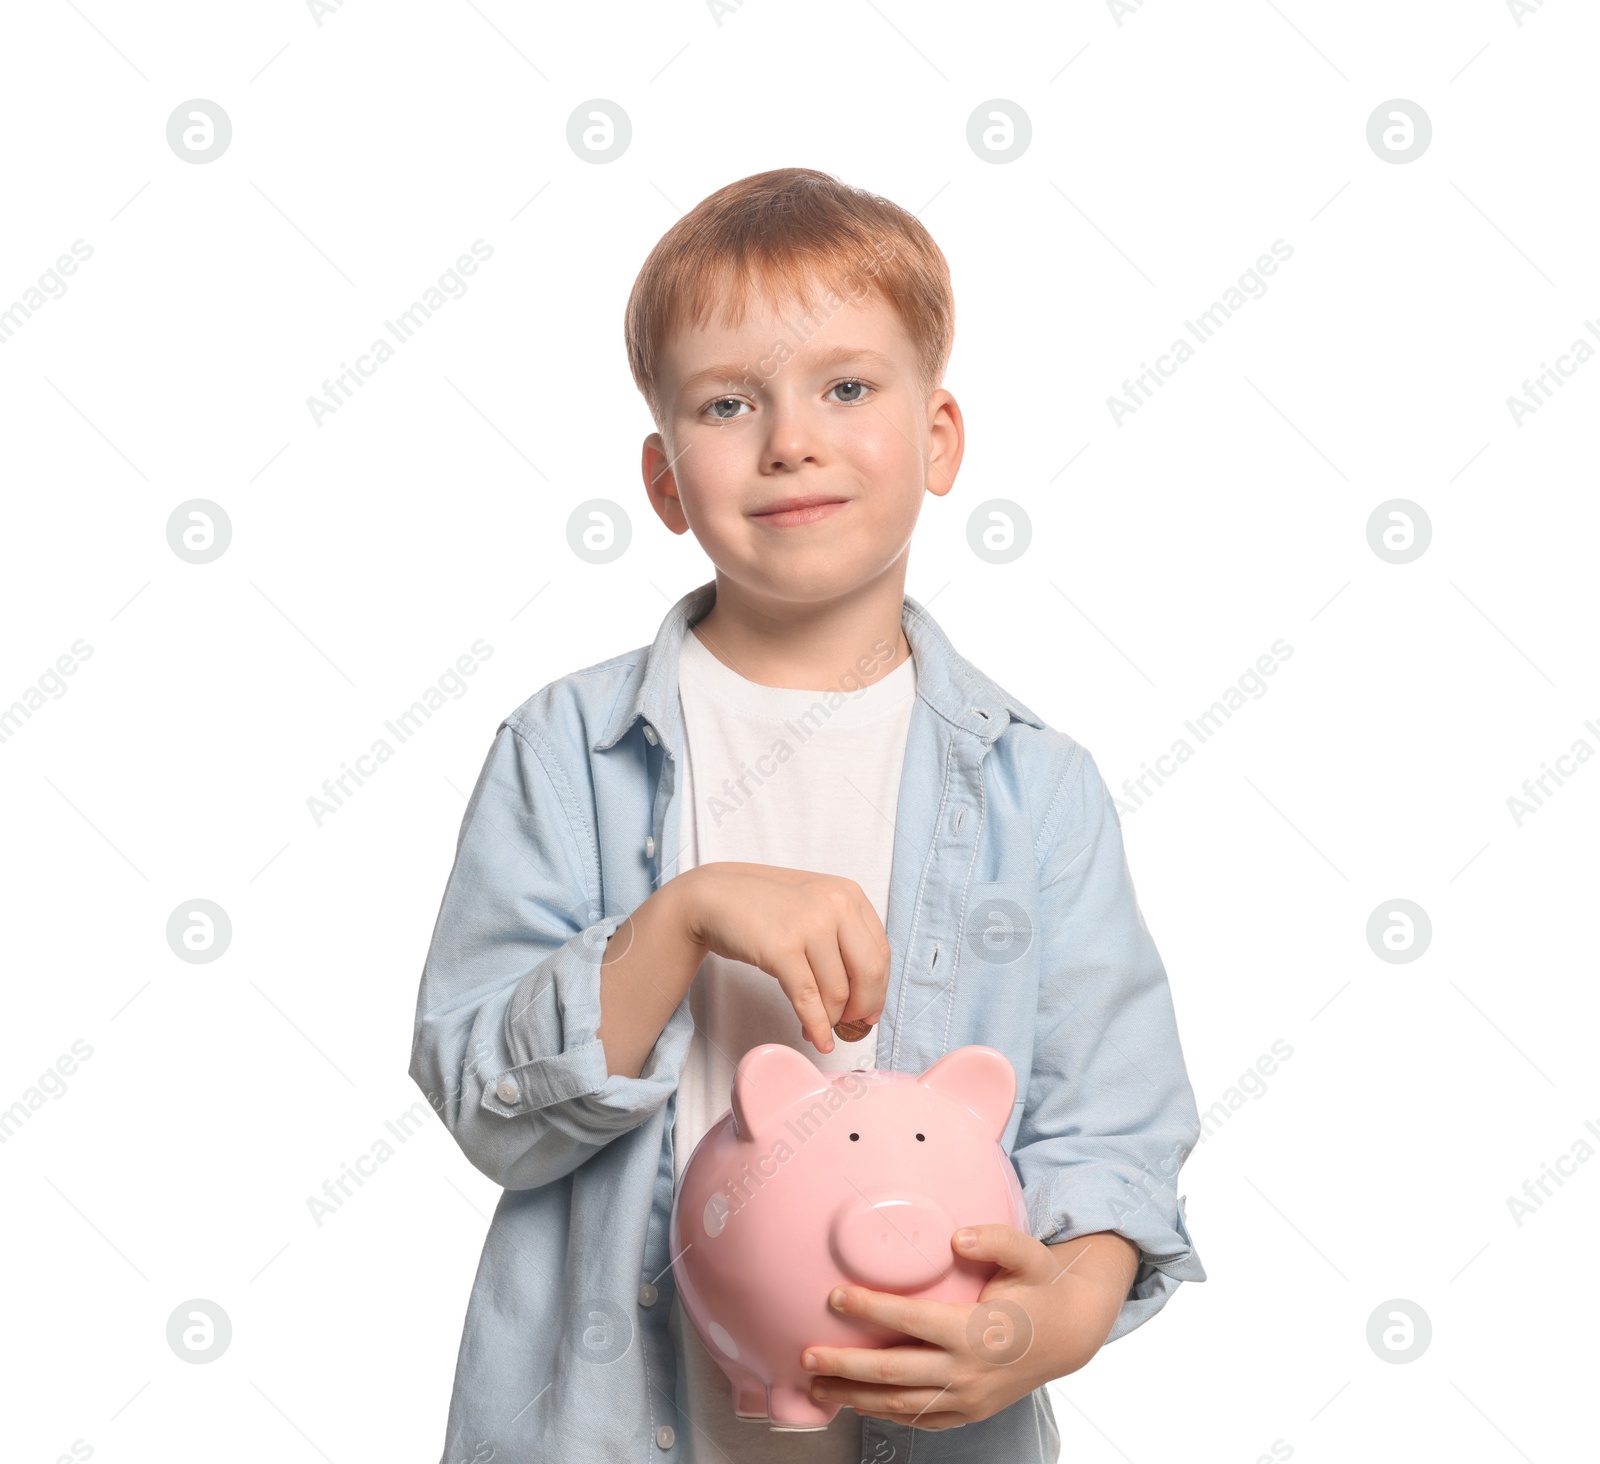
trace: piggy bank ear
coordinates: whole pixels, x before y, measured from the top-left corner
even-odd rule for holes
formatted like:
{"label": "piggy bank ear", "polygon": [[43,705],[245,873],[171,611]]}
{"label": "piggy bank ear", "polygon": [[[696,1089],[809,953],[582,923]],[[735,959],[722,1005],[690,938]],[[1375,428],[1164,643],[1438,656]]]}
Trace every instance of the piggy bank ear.
{"label": "piggy bank ear", "polygon": [[800,1052],[782,1043],[765,1043],[750,1049],[738,1063],[732,1087],[732,1105],[738,1134],[743,1139],[749,1139],[769,1130],[781,1115],[797,1102],[814,1094],[826,1094],[831,1086],[830,1079]]}
{"label": "piggy bank ear", "polygon": [[922,1073],[917,1081],[956,1100],[978,1115],[998,1143],[1012,1115],[1017,1085],[1015,1071],[1008,1059],[997,1050],[983,1045],[967,1045],[951,1051]]}

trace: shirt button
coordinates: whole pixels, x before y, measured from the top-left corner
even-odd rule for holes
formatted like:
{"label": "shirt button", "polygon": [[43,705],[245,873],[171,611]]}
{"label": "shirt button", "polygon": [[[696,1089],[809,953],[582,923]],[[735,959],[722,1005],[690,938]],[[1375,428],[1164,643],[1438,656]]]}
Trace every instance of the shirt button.
{"label": "shirt button", "polygon": [[508,1105],[516,1103],[521,1096],[519,1087],[515,1081],[508,1078],[502,1080],[497,1084],[496,1093],[501,1102]]}
{"label": "shirt button", "polygon": [[672,1427],[668,1425],[663,1425],[656,1431],[656,1444],[663,1450],[669,1449],[673,1446],[675,1439],[675,1433]]}
{"label": "shirt button", "polygon": [[655,851],[655,842],[653,836],[647,836],[645,843],[645,850],[647,857],[654,857]]}
{"label": "shirt button", "polygon": [[653,746],[657,745],[658,741],[657,735],[652,727],[647,722],[644,727],[644,736],[648,743]]}
{"label": "shirt button", "polygon": [[657,1300],[659,1294],[657,1288],[647,1282],[639,1288],[639,1302],[641,1306],[647,1308],[653,1306]]}

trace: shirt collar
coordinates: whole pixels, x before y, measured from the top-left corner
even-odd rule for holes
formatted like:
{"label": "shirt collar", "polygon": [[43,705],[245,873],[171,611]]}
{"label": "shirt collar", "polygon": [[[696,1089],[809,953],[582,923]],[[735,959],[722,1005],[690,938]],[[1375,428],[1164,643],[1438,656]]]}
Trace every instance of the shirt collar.
{"label": "shirt collar", "polygon": [[[902,625],[914,657],[917,695],[945,720],[987,742],[994,741],[1012,718],[1042,729],[1042,719],[957,653],[928,611],[910,595],[903,596]],[[684,595],[666,615],[627,696],[592,750],[601,753],[615,744],[642,718],[674,758],[679,750],[681,721],[678,691],[679,661],[684,634],[714,605],[716,584],[714,579]]]}

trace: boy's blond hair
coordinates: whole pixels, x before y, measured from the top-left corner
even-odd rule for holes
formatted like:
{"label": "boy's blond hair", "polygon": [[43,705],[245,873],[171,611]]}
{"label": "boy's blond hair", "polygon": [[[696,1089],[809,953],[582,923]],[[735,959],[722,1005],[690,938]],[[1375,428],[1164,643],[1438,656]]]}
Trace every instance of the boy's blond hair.
{"label": "boy's blond hair", "polygon": [[[745,177],[710,194],[669,229],[651,250],[636,280],[625,310],[625,339],[630,369],[658,427],[664,421],[655,368],[664,342],[680,327],[704,325],[717,309],[730,325],[738,326],[751,293],[804,308],[818,283],[856,302],[875,294],[893,306],[916,347],[924,392],[931,393],[941,383],[953,340],[954,305],[946,259],[917,217],[888,200],[811,168],[781,168]],[[811,331],[802,323],[801,339]]]}

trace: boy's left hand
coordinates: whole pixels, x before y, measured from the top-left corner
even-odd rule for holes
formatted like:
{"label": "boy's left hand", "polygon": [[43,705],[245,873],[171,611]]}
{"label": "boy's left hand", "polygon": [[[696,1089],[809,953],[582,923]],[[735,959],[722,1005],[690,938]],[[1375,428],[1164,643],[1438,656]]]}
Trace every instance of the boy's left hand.
{"label": "boy's left hand", "polygon": [[974,1305],[911,1299],[857,1285],[835,1286],[830,1302],[843,1299],[839,1312],[875,1322],[923,1341],[878,1349],[809,1345],[801,1356],[815,1358],[812,1396],[852,1407],[857,1413],[920,1428],[942,1430],[985,1419],[1046,1383],[1081,1368],[1099,1350],[1115,1321],[1137,1271],[1139,1251],[1119,1233],[1100,1232],[1050,1247],[1009,1225],[975,1225],[975,1242],[964,1246],[951,1237],[956,1254],[1000,1265]]}

